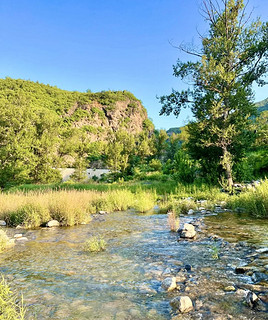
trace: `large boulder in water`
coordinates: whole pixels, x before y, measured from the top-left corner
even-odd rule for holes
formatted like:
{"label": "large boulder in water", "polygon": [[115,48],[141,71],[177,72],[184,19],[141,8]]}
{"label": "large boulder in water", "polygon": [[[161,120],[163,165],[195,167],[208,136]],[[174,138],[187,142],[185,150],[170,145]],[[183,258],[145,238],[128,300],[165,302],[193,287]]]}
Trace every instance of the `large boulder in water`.
{"label": "large boulder in water", "polygon": [[182,238],[186,238],[191,239],[195,237],[196,235],[195,227],[191,224],[187,223],[185,223],[182,230],[181,235]]}

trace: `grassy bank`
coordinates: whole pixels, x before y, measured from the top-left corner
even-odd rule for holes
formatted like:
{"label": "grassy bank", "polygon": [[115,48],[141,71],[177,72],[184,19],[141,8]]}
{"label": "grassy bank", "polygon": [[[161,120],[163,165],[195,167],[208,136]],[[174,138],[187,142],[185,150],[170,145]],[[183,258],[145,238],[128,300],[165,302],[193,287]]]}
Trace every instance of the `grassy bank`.
{"label": "grassy bank", "polygon": [[215,204],[225,204],[226,207],[234,210],[239,207],[244,211],[255,217],[268,217],[268,182],[266,179],[259,187],[244,191],[240,194],[236,195],[231,195],[221,192],[219,188],[207,185],[184,185],[176,183],[160,182],[156,181],[144,183],[139,182],[131,183],[101,184],[81,184],[22,186],[17,189],[13,189],[6,192],[0,193],[0,218],[6,221],[11,226],[22,224],[26,227],[37,227],[52,219],[60,221],[62,225],[69,226],[82,223],[88,223],[91,219],[91,215],[101,210],[110,212],[115,211],[122,211],[132,208],[138,211],[143,212],[151,210],[157,202],[163,213],[171,209],[177,213],[187,213],[190,208],[196,210],[200,205],[195,200],[207,200],[202,206],[212,210]]}
{"label": "grassy bank", "polygon": [[101,210],[110,211],[123,211],[132,208],[140,212],[144,212],[152,208],[156,202],[156,194],[153,192],[140,191],[134,192],[125,189],[123,190],[113,190],[108,192],[68,190],[60,191],[33,191],[25,193],[21,192],[11,193],[0,193],[0,219],[4,220],[11,226],[16,226],[22,224],[28,228],[37,227],[52,219],[60,221],[62,225],[71,226],[82,223],[88,223],[91,219],[91,215]]}

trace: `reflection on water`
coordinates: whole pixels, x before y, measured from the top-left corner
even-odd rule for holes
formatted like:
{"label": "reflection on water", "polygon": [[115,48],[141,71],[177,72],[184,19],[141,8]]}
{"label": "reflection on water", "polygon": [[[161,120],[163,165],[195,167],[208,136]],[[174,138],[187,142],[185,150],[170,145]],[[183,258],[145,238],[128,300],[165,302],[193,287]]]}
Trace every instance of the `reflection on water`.
{"label": "reflection on water", "polygon": [[[30,240],[1,255],[0,262],[0,270],[8,280],[11,286],[22,292],[28,311],[28,319],[67,319],[134,319],[170,319],[172,315],[169,302],[179,292],[165,293],[161,288],[162,274],[168,267],[173,275],[187,264],[192,266],[188,283],[182,286],[181,290],[195,301],[200,300],[204,306],[200,311],[205,320],[214,312],[234,314],[238,318],[251,314],[256,315],[235,299],[231,299],[222,289],[229,285],[250,282],[249,276],[235,274],[234,269],[238,261],[243,263],[246,249],[237,250],[223,242],[217,244],[220,257],[217,261],[212,258],[212,249],[216,243],[201,232],[197,241],[177,241],[177,235],[168,231],[165,215],[138,215],[131,213],[114,213],[103,217],[101,221],[95,220],[91,224],[68,228],[59,228],[32,230],[26,233]],[[234,220],[224,228],[223,218],[211,217],[207,221],[209,229],[229,239],[228,232],[233,235],[238,225],[243,235],[239,240],[247,240],[246,233],[249,228],[251,242],[256,243],[262,238],[262,245],[267,245],[267,225],[252,223],[240,223],[240,219]],[[108,244],[105,252],[94,254],[84,253],[81,248],[84,241],[93,235],[102,235]],[[181,223],[195,218],[181,217]],[[267,314],[258,313],[258,319],[264,319]],[[193,312],[193,319],[197,319],[197,312]],[[10,229],[9,233],[19,232]]]}

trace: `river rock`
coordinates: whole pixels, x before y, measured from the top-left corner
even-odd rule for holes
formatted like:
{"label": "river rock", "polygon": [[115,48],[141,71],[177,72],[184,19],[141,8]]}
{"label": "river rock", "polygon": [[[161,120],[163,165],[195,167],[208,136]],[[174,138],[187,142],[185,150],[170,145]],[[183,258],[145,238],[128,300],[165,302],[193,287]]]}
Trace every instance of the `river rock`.
{"label": "river rock", "polygon": [[97,213],[100,215],[104,215],[108,213],[107,211],[102,211],[102,210]]}
{"label": "river rock", "polygon": [[231,285],[232,286],[228,286],[224,288],[224,291],[227,292],[235,291],[237,289],[235,287]]}
{"label": "river rock", "polygon": [[172,274],[172,272],[170,268],[166,268],[162,273],[161,275],[164,276],[162,277],[168,276]]}
{"label": "river rock", "polygon": [[268,275],[264,273],[260,272],[254,272],[252,276],[252,280],[256,283],[264,281],[268,281]]}
{"label": "river rock", "polygon": [[252,267],[251,267],[247,265],[241,265],[243,266],[239,266],[235,268],[235,272],[239,274],[242,274],[248,272],[248,271],[252,271]]}
{"label": "river rock", "polygon": [[51,221],[47,222],[46,226],[49,227],[59,227],[60,225],[60,223],[56,220],[49,220]]}
{"label": "river rock", "polygon": [[191,299],[187,296],[179,296],[177,297],[176,297],[170,301],[170,304],[173,309],[177,309],[182,313],[186,313],[192,310],[193,310],[193,305]]}
{"label": "river rock", "polygon": [[193,209],[189,209],[188,214],[189,215],[190,215],[194,214],[194,210]]}
{"label": "river rock", "polygon": [[6,226],[7,225],[5,221],[4,220],[0,220],[0,226]]}
{"label": "river rock", "polygon": [[20,234],[15,234],[14,237],[16,239],[20,238],[24,235]]}
{"label": "river rock", "polygon": [[163,280],[161,285],[164,290],[168,291],[168,292],[173,290],[176,289],[177,286],[176,281],[176,277],[168,277]]}
{"label": "river rock", "polygon": [[268,248],[266,247],[258,249],[257,248],[256,252],[261,254],[264,253],[268,253]]}
{"label": "river rock", "polygon": [[246,302],[250,308],[252,308],[256,307],[259,299],[257,295],[254,292],[250,291],[247,294],[246,298]]}
{"label": "river rock", "polygon": [[187,279],[187,274],[186,276],[185,272],[179,271],[181,272],[177,273],[176,277],[176,281],[180,283],[184,283]]}
{"label": "river rock", "polygon": [[16,241],[19,242],[28,241],[28,238],[26,237],[19,237],[21,238],[16,238]]}
{"label": "river rock", "polygon": [[181,235],[182,238],[186,238],[191,239],[195,237],[196,235],[195,227],[191,224],[185,223],[182,230]]}

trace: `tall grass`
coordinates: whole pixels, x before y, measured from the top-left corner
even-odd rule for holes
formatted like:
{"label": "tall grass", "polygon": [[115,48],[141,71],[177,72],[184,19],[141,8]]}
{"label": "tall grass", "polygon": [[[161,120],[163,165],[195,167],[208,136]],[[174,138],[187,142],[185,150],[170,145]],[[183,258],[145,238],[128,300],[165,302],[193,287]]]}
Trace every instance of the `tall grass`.
{"label": "tall grass", "polygon": [[268,180],[264,180],[260,185],[255,188],[253,188],[241,193],[241,194],[230,197],[227,200],[227,206],[234,210],[234,209],[239,208],[243,208],[246,212],[255,217],[260,218],[268,218]]}
{"label": "tall grass", "polygon": [[122,211],[132,207],[138,211],[144,212],[152,208],[156,201],[156,197],[155,193],[140,190],[134,193],[125,189],[120,190],[113,190],[109,192],[65,190],[66,191],[49,191],[6,193],[0,193],[0,219],[7,221],[8,225],[15,226],[22,224],[27,228],[37,227],[52,219],[57,219],[63,226],[71,226],[82,223],[88,223],[91,219],[91,214],[98,212],[99,210],[114,211]]}
{"label": "tall grass", "polygon": [[3,277],[0,283],[0,319],[7,320],[24,320],[25,318],[25,311],[26,311],[23,305],[23,300],[21,299],[20,303],[17,303],[17,297],[11,290],[4,279]]}

